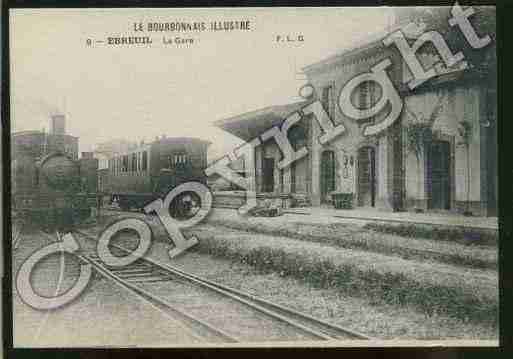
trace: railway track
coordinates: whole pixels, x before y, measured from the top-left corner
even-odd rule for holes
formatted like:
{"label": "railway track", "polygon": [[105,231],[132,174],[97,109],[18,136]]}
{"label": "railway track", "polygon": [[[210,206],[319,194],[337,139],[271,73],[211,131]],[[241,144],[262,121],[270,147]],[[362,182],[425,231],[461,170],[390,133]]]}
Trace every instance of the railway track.
{"label": "railway track", "polygon": [[[88,244],[80,257],[94,266],[101,275],[128,289],[133,293],[173,317],[182,321],[207,341],[221,342],[290,341],[318,341],[360,339],[372,339],[365,335],[312,317],[283,306],[192,274],[149,258],[140,258],[129,266],[113,268],[104,264],[95,252],[96,237],[83,231],[75,231],[79,239],[84,238]],[[121,246],[110,244],[113,255],[126,255],[129,251]]]}
{"label": "railway track", "polygon": [[12,249],[15,250],[17,249],[22,237],[22,233],[23,223],[24,222],[18,221],[14,223],[13,222],[12,235]]}

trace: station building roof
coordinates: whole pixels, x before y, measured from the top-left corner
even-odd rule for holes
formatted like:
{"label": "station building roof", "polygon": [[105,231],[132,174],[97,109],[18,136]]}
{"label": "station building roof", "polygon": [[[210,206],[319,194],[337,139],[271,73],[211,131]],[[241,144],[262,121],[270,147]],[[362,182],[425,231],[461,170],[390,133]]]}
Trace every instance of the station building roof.
{"label": "station building roof", "polygon": [[257,137],[274,126],[280,126],[283,121],[291,114],[299,110],[310,103],[309,101],[302,101],[283,105],[271,106],[238,115],[225,119],[219,120],[214,122],[214,125],[240,138],[245,141],[249,141]]}

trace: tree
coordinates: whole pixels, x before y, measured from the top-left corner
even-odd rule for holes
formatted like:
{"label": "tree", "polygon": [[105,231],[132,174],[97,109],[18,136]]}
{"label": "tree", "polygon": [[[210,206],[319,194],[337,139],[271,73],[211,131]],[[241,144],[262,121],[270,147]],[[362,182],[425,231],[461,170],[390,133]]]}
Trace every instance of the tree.
{"label": "tree", "polygon": [[[407,151],[415,155],[417,162],[418,190],[419,196],[422,191],[421,183],[420,179],[423,175],[421,169],[421,160],[425,152],[425,149],[429,147],[432,141],[433,135],[432,127],[436,119],[439,115],[443,107],[441,103],[443,96],[439,96],[438,101],[430,115],[426,118],[422,116],[420,117],[411,111],[405,103],[404,107],[405,111],[412,120],[405,125],[406,139],[406,145]],[[420,212],[423,210],[415,206],[415,212]]]}
{"label": "tree", "polygon": [[[484,48],[478,50],[472,49],[460,30],[455,27],[451,27],[448,21],[452,17],[451,12],[452,6],[443,6],[431,7],[419,6],[415,7],[411,7],[400,7],[395,10],[397,23],[403,23],[414,22],[418,24],[425,24],[426,31],[435,30],[442,35],[451,49],[455,52],[462,51],[474,75],[480,78],[493,81],[496,76],[497,61],[495,44],[496,40],[496,10],[495,6],[473,6],[474,14],[468,18],[479,37],[487,35],[491,37],[491,43]],[[423,50],[436,54],[434,47],[429,45]],[[468,9],[468,5],[460,4],[464,9]]]}
{"label": "tree", "polygon": [[458,144],[465,147],[466,154],[467,166],[466,176],[467,182],[466,186],[467,192],[467,197],[466,208],[463,214],[466,215],[472,215],[469,205],[470,205],[470,182],[471,178],[470,171],[470,146],[472,138],[472,123],[466,120],[464,120],[459,122],[459,126],[458,129],[461,140]]}

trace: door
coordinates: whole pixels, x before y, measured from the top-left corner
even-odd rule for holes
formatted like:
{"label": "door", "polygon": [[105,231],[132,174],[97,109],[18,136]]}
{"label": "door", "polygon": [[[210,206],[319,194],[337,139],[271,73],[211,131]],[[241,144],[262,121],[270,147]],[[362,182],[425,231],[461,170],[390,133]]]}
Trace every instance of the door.
{"label": "door", "polygon": [[329,201],[329,193],[335,190],[335,159],[333,151],[325,151],[322,153],[321,162],[321,201],[325,202]]}
{"label": "door", "polygon": [[358,206],[369,206],[374,207],[375,205],[375,152],[373,147],[363,147],[358,152]]}
{"label": "door", "polygon": [[263,167],[262,165],[263,173],[263,186],[262,191],[265,192],[273,192],[274,190],[274,158],[263,158]]}
{"label": "door", "polygon": [[429,195],[430,193],[428,206],[432,209],[444,209],[449,210],[451,198],[450,197],[450,144],[446,141],[433,141],[430,146],[428,160],[428,179],[427,179]]}

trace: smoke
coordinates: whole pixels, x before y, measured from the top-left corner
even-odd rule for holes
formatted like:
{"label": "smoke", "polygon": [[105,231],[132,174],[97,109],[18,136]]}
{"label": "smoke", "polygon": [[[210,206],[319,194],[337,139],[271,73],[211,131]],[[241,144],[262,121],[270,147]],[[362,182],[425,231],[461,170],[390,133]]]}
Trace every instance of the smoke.
{"label": "smoke", "polygon": [[53,115],[60,114],[64,114],[64,108],[58,106],[54,104],[52,104],[42,99],[39,99],[36,103],[41,110],[41,112],[45,114],[48,118],[52,116]]}
{"label": "smoke", "polygon": [[24,130],[41,130],[44,128],[48,129],[50,126],[50,117],[57,114],[65,114],[63,107],[41,98],[36,99],[24,98],[14,98],[14,107],[11,107],[11,128],[13,131]]}

